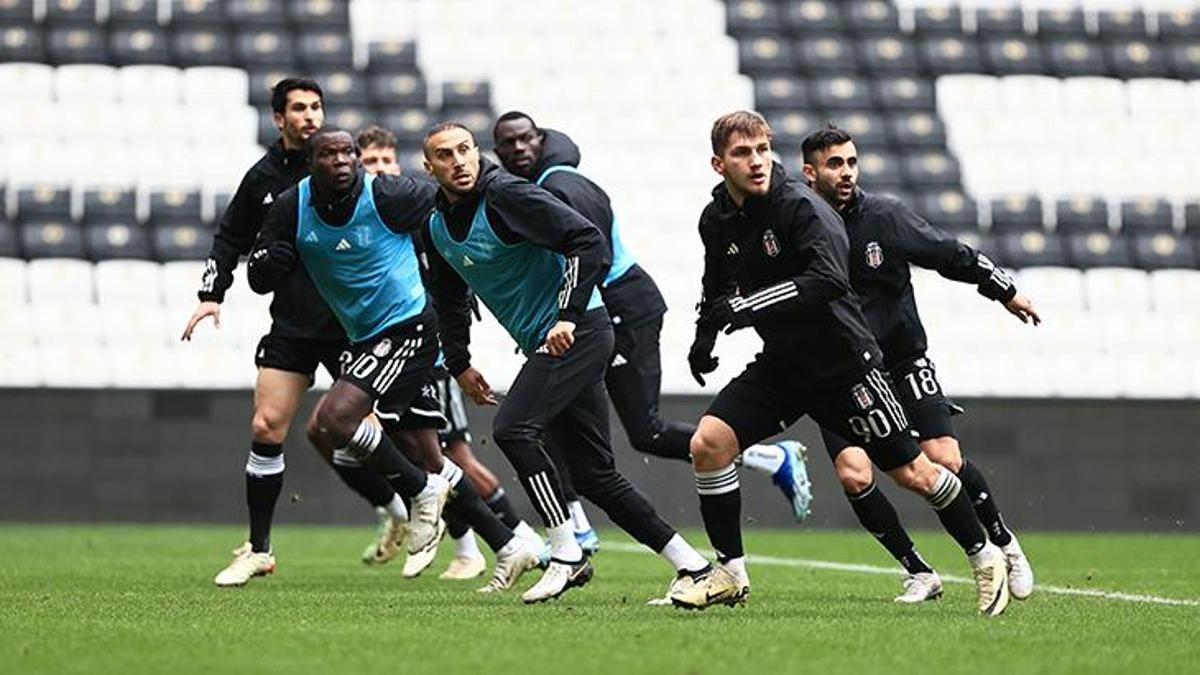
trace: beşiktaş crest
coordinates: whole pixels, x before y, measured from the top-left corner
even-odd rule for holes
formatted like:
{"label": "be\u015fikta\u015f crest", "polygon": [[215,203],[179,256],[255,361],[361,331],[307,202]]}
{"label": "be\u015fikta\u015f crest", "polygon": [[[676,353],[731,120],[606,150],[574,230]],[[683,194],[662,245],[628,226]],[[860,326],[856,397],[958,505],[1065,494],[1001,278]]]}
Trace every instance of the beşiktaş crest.
{"label": "be\u015fikta\u015f crest", "polygon": [[377,358],[384,358],[391,352],[393,345],[390,338],[385,338],[373,347],[372,352]]}
{"label": "be\u015fikta\u015f crest", "polygon": [[865,386],[861,384],[856,384],[852,389],[852,395],[856,404],[863,410],[869,410],[873,404],[873,397]]}
{"label": "be\u015fikta\u015f crest", "polygon": [[878,242],[871,241],[866,245],[866,262],[869,267],[875,269],[881,266],[883,262],[883,252],[881,247]]}
{"label": "be\u015fikta\u015f crest", "polygon": [[778,240],[772,229],[767,229],[763,235],[763,244],[764,252],[771,258],[778,256],[781,250]]}

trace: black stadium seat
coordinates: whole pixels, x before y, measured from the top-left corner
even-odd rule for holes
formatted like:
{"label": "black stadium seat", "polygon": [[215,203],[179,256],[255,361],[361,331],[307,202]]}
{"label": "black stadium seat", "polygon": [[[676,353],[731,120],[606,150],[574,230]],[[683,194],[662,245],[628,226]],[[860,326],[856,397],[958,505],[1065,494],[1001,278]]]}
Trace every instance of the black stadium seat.
{"label": "black stadium seat", "polygon": [[895,35],[900,33],[899,17],[898,12],[893,3],[886,0],[852,0],[843,4],[843,9],[845,25],[850,32],[860,35]]}
{"label": "black stadium seat", "polygon": [[340,127],[352,133],[356,134],[367,126],[376,121],[375,116],[368,107],[362,106],[338,105],[327,108],[326,115],[327,122],[335,126]]}
{"label": "black stadium seat", "polygon": [[859,151],[876,149],[881,150],[886,150],[888,145],[888,138],[884,118],[879,114],[867,112],[850,112],[831,119],[836,125],[851,134]]}
{"label": "black stadium seat", "polygon": [[9,25],[28,25],[32,24],[35,18],[35,0],[7,0],[4,2],[0,2],[0,24]]}
{"label": "black stadium seat", "polygon": [[915,8],[913,15],[914,31],[922,37],[945,36],[955,36],[963,34],[962,17],[961,10],[956,6],[933,5]]}
{"label": "black stadium seat", "polygon": [[847,76],[836,76],[834,77],[818,77],[811,82],[813,101],[818,108],[827,111],[867,111],[875,109],[871,98],[869,82],[862,78]]}
{"label": "black stadium seat", "polygon": [[71,219],[71,195],[70,190],[67,186],[45,185],[39,185],[21,188],[17,190],[17,203],[16,220],[20,223],[39,221],[58,220],[67,221]]}
{"label": "black stadium seat", "polygon": [[160,64],[170,62],[171,48],[169,36],[164,30],[155,26],[119,28],[112,31],[109,36],[109,50],[113,64],[119,66],[139,64]]}
{"label": "black stadium seat", "polygon": [[368,84],[372,99],[377,106],[427,106],[428,96],[427,84],[419,74],[403,74],[383,74],[371,75]]}
{"label": "black stadium seat", "polygon": [[20,245],[24,255],[27,259],[48,258],[83,258],[85,253],[83,241],[82,229],[69,221],[48,220],[44,221],[26,222],[20,226]]}
{"label": "black stadium seat", "polygon": [[110,0],[108,8],[108,22],[111,27],[118,28],[151,27],[158,26],[158,5],[157,0]]}
{"label": "black stadium seat", "polygon": [[390,109],[382,116],[381,124],[395,134],[400,144],[420,144],[428,127],[433,123],[432,117],[424,106],[415,106],[407,108],[399,107]]}
{"label": "black stadium seat", "polygon": [[350,23],[349,14],[349,7],[350,3],[336,0],[290,0],[288,4],[288,17],[295,26],[341,29],[347,34]]}
{"label": "black stadium seat", "polygon": [[851,42],[828,37],[811,36],[797,40],[792,45],[792,62],[795,72],[812,76],[820,74],[856,74],[859,70],[858,58]]}
{"label": "black stadium seat", "polygon": [[370,103],[370,94],[366,77],[350,67],[341,69],[323,70],[313,73],[313,77],[320,84],[327,99],[333,104],[340,105],[365,106]]}
{"label": "black stadium seat", "polygon": [[1157,17],[1160,40],[1173,41],[1178,39],[1189,40],[1200,39],[1200,12],[1185,10],[1178,10],[1159,13]]}
{"label": "black stadium seat", "polygon": [[869,38],[859,41],[857,49],[859,59],[868,71],[874,74],[915,75],[919,72],[920,68],[915,44],[908,37],[888,36]]}
{"label": "black stadium seat", "polygon": [[137,217],[137,204],[136,193],[131,189],[109,188],[93,188],[85,191],[83,197],[83,217],[85,221],[120,221],[135,222]]}
{"label": "black stadium seat", "polygon": [[487,107],[480,108],[457,108],[442,111],[442,115],[446,120],[457,122],[466,126],[477,139],[490,139],[493,117],[491,109]]}
{"label": "black stadium seat", "polygon": [[211,27],[196,27],[177,31],[172,38],[172,49],[174,56],[175,65],[183,68],[205,66],[222,66],[231,64],[233,60],[231,55],[232,47],[231,39],[224,29]]}
{"label": "black stadium seat", "polygon": [[887,130],[891,142],[898,147],[904,149],[923,148],[944,148],[946,144],[946,133],[944,124],[936,115],[926,112],[918,112],[908,113],[900,112],[890,116],[887,123]]}
{"label": "black stadium seat", "polygon": [[903,178],[899,160],[893,154],[871,149],[859,149],[860,182],[869,190],[882,191],[888,186],[903,186]]}
{"label": "black stadium seat", "polygon": [[1056,204],[1056,231],[1065,234],[1072,234],[1096,232],[1103,232],[1108,230],[1108,211],[1106,203],[1102,198],[1087,196],[1078,196],[1071,198],[1059,199]]}
{"label": "black stadium seat", "polygon": [[1111,72],[1114,76],[1124,79],[1165,77],[1169,75],[1170,68],[1165,51],[1159,44],[1142,40],[1114,42],[1106,46],[1105,50]]}
{"label": "black stadium seat", "polygon": [[998,249],[1006,264],[1015,268],[1023,268],[1043,266],[1066,266],[1071,263],[1060,236],[1037,229],[1030,229],[1023,231],[1015,231],[998,236]]}
{"label": "black stadium seat", "polygon": [[175,27],[198,28],[210,28],[223,26],[225,22],[225,16],[222,5],[222,0],[171,0],[171,25]]}
{"label": "black stadium seat", "polygon": [[283,0],[224,0],[225,10],[225,15],[230,24],[239,28],[251,27],[281,30],[286,27],[287,17]]}
{"label": "black stadium seat", "polygon": [[1061,77],[1104,76],[1107,72],[1107,66],[1103,49],[1093,41],[1085,39],[1069,38],[1045,42],[1044,47],[1049,73]]}
{"label": "black stadium seat", "polygon": [[754,84],[754,94],[757,109],[765,111],[772,110],[808,110],[812,108],[812,99],[810,95],[809,84],[799,78],[778,76],[769,78],[756,78]]}
{"label": "black stadium seat", "polygon": [[782,4],[783,23],[792,34],[798,36],[825,36],[842,34],[844,27],[841,15],[838,10],[838,3],[827,0],[785,0]]}
{"label": "black stadium seat", "polygon": [[0,214],[0,257],[10,257],[12,258],[21,257],[22,253],[20,246],[20,239],[17,226],[5,221],[2,214]]}
{"label": "black stadium seat", "polygon": [[107,46],[103,33],[92,26],[49,27],[45,35],[46,55],[49,62],[56,65],[81,63],[104,64],[110,62]]}
{"label": "black stadium seat", "polygon": [[149,220],[156,225],[160,225],[176,223],[196,223],[201,221],[202,204],[200,192],[196,190],[176,189],[162,189],[151,192],[149,199]]}
{"label": "black stadium seat", "polygon": [[798,154],[804,138],[825,123],[824,118],[815,115],[804,111],[779,111],[768,113],[765,116],[774,133],[772,146],[779,154]]}
{"label": "black stadium seat", "polygon": [[728,34],[739,38],[766,35],[780,35],[782,24],[776,3],[768,0],[729,0],[726,4],[726,23]]}
{"label": "black stadium seat", "polygon": [[1142,198],[1121,203],[1121,231],[1127,234],[1166,232],[1173,230],[1173,210],[1170,202],[1162,198]]}
{"label": "black stadium seat", "polygon": [[918,43],[918,53],[924,69],[933,74],[968,73],[978,73],[982,68],[982,58],[978,42],[958,36],[939,36],[923,40]]}
{"label": "black stadium seat", "polygon": [[880,108],[889,112],[906,111],[932,111],[935,107],[935,94],[932,82],[925,78],[903,77],[880,78],[871,83],[874,99]]}
{"label": "black stadium seat", "polygon": [[1200,80],[1200,38],[1191,41],[1175,43],[1167,45],[1167,58],[1174,76],[1184,80]]}
{"label": "black stadium seat", "polygon": [[152,231],[154,256],[157,260],[164,262],[186,260],[202,260],[207,256],[211,242],[211,233],[197,224],[175,224],[154,227]]}
{"label": "black stadium seat", "polygon": [[348,33],[327,29],[316,31],[306,31],[299,34],[297,43],[299,60],[304,67],[311,71],[353,67],[353,46]]}
{"label": "black stadium seat", "polygon": [[1086,33],[1086,18],[1082,9],[1076,8],[1064,9],[1040,9],[1037,14],[1037,34],[1044,39],[1057,37],[1070,38],[1083,37]]}
{"label": "black stadium seat", "polygon": [[249,91],[248,96],[248,102],[252,105],[262,108],[269,108],[273,88],[280,80],[296,74],[285,68],[266,68],[250,70],[248,74]]}
{"label": "black stadium seat", "polygon": [[455,81],[442,83],[442,109],[457,108],[485,108],[491,106],[491,88],[487,82],[471,81]]}
{"label": "black stadium seat", "polygon": [[247,68],[276,66],[281,67],[295,67],[295,48],[291,35],[287,32],[269,29],[253,29],[240,31],[233,40],[236,62]]}
{"label": "black stadium seat", "polygon": [[913,204],[915,210],[935,225],[951,231],[978,230],[978,207],[974,199],[955,187],[936,191],[921,192]]}
{"label": "black stadium seat", "polygon": [[257,139],[258,144],[264,146],[268,146],[274,142],[279,136],[280,132],[274,121],[272,110],[268,107],[259,107],[259,113]]}
{"label": "black stadium seat", "polygon": [[988,256],[996,265],[1003,266],[1010,266],[1008,260],[999,249],[997,245],[997,237],[977,230],[975,231],[967,231],[956,233],[958,240],[978,251],[985,252]]}
{"label": "black stadium seat", "polygon": [[1155,234],[1144,234],[1135,236],[1133,240],[1133,248],[1134,262],[1138,267],[1149,270],[1172,268],[1195,268],[1197,263],[1197,251],[1193,241],[1168,232],[1162,232]]}
{"label": "black stadium seat", "polygon": [[983,51],[985,65],[995,75],[1031,74],[1040,74],[1043,70],[1042,56],[1040,45],[1032,39],[1021,36],[1014,36],[985,41]]}
{"label": "black stadium seat", "polygon": [[936,188],[952,188],[961,184],[961,170],[957,160],[942,149],[903,154],[902,170],[905,182],[916,189],[925,190]]}
{"label": "black stadium seat", "polygon": [[97,23],[97,13],[96,0],[46,0],[44,20],[47,24],[58,26],[64,25],[93,26]]}
{"label": "black stadium seat", "polygon": [[740,40],[738,45],[739,63],[739,69],[742,73],[753,76],[777,74],[786,74],[792,70],[792,55],[790,42],[779,36],[757,36]]}
{"label": "black stadium seat", "polygon": [[151,259],[153,255],[149,230],[129,222],[114,221],[105,223],[88,223],[83,228],[84,243],[87,256],[93,260],[128,259]]}
{"label": "black stadium seat", "polygon": [[0,62],[44,62],[46,58],[46,48],[43,35],[41,30],[28,24],[13,26],[0,26]]}
{"label": "black stadium seat", "polygon": [[1185,232],[1192,236],[1200,237],[1200,201],[1188,201],[1184,207],[1184,212]]}
{"label": "black stadium seat", "polygon": [[370,42],[368,49],[368,71],[372,73],[417,73],[417,56],[415,43],[411,41],[394,40]]}
{"label": "black stadium seat", "polygon": [[224,214],[232,200],[233,194],[227,191],[220,191],[212,195],[212,216],[208,223],[215,228]]}
{"label": "black stadium seat", "polygon": [[1083,269],[1099,267],[1129,267],[1133,263],[1127,239],[1109,234],[1096,232],[1098,233],[1066,235],[1068,256],[1073,266]]}
{"label": "black stadium seat", "polygon": [[1012,6],[1004,6],[978,10],[976,14],[977,35],[987,38],[1018,36],[1024,35],[1024,15],[1020,8]]}
{"label": "black stadium seat", "polygon": [[1145,16],[1141,11],[1117,10],[1097,13],[1097,24],[1100,37],[1104,39],[1122,38],[1127,39],[1145,39],[1147,36]]}
{"label": "black stadium seat", "polygon": [[1041,200],[1036,195],[1011,195],[1007,197],[991,200],[991,228],[993,232],[999,233],[1032,229],[1042,229],[1044,220]]}

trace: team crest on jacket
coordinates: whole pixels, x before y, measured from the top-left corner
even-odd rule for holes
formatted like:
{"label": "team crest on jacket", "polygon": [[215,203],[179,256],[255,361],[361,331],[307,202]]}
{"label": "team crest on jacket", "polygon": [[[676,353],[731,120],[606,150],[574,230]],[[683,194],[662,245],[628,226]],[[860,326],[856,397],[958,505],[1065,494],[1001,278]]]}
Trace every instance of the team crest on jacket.
{"label": "team crest on jacket", "polygon": [[767,229],[763,235],[763,247],[766,254],[770,257],[776,257],[780,252],[780,245],[772,229]]}
{"label": "team crest on jacket", "polygon": [[864,411],[871,409],[874,402],[872,396],[864,384],[857,384],[851,389],[852,396],[856,404]]}
{"label": "team crest on jacket", "polygon": [[880,267],[883,261],[883,252],[881,247],[878,242],[871,242],[867,244],[866,251],[866,261],[868,266],[874,269]]}
{"label": "team crest on jacket", "polygon": [[390,338],[385,338],[373,347],[372,352],[377,358],[385,358],[392,350],[393,345]]}

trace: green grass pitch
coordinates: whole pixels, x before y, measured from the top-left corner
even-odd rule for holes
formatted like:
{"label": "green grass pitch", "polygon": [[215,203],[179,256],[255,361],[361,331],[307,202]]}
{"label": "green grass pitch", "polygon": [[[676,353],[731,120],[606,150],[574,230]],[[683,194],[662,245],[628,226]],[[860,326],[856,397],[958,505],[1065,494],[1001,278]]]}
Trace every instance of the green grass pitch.
{"label": "green grass pitch", "polygon": [[[1177,606],[1135,598],[1091,597],[1041,591],[996,620],[973,615],[973,587],[949,583],[943,600],[914,607],[895,605],[899,576],[806,567],[791,558],[886,567],[890,561],[868,536],[858,532],[750,531],[746,538],[751,553],[785,559],[750,564],[754,592],[748,606],[693,612],[644,605],[646,599],[663,594],[671,573],[657,557],[630,550],[624,536],[605,531],[594,583],[551,604],[525,607],[516,593],[484,597],[473,592],[483,581],[446,582],[435,579],[450,557],[448,544],[429,573],[416,580],[402,580],[398,563],[372,570],[356,560],[372,529],[279,527],[274,539],[280,569],[242,589],[217,589],[210,582],[242,535],[241,527],[35,526],[0,525],[0,673],[256,673],[483,673],[836,673],[1109,673],[1200,672],[1200,536],[1031,534],[1022,538],[1041,583],[1063,589],[1090,589],[1189,601]],[[928,559],[944,573],[967,576],[966,562],[945,536],[922,532],[917,541]],[[690,532],[692,542],[705,543],[702,533]]]}

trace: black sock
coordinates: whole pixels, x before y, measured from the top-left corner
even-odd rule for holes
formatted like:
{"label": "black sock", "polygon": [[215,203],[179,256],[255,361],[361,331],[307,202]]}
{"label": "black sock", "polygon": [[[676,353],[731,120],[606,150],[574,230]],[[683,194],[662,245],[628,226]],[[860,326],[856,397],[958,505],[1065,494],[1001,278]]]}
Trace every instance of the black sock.
{"label": "black sock", "polygon": [[420,493],[427,483],[427,474],[405,457],[379,428],[365,420],[360,425],[349,443],[348,452],[365,465],[381,473],[394,490],[402,496],[410,499]]}
{"label": "black sock", "polygon": [[958,478],[948,470],[940,467],[939,477],[934,489],[926,498],[935,511],[944,527],[968,555],[976,553],[986,545],[987,539],[984,531]]}
{"label": "black sock", "polygon": [[447,527],[447,532],[452,539],[458,539],[465,535],[470,530],[470,526],[458,516],[450,512],[449,507],[443,511],[443,519],[446,523]]}
{"label": "black sock", "polygon": [[378,470],[358,464],[346,464],[338,463],[336,456],[333,468],[339,477],[346,485],[372,505],[378,507],[385,506],[390,503],[395,491],[389,483]]}
{"label": "black sock", "polygon": [[283,484],[283,449],[281,444],[269,444],[253,443],[246,468],[246,497],[249,515],[250,533],[249,537],[253,552],[266,552],[270,550],[270,535],[274,509]]}
{"label": "black sock", "polygon": [[876,537],[880,543],[904,568],[909,574],[926,573],[934,571],[915,550],[915,545],[901,524],[898,515],[890,501],[873,481],[870,486],[858,494],[846,495],[854,512],[865,529]]}
{"label": "black sock", "polygon": [[499,520],[497,515],[485,505],[468,479],[462,477],[453,489],[445,507],[445,512],[467,524],[481,536],[493,552],[497,552],[514,537],[512,530]]}
{"label": "black sock", "polygon": [[741,498],[736,466],[732,465],[724,469],[710,472],[696,472],[695,478],[700,499],[700,510],[710,542],[718,554],[718,559],[723,562],[729,559],[744,557],[744,551],[740,527]]}
{"label": "black sock", "polygon": [[964,489],[971,501],[979,520],[983,524],[989,538],[995,545],[1002,546],[1009,544],[1012,539],[1012,534],[1004,524],[994,497],[982,472],[968,460],[964,458],[958,474]]}
{"label": "black sock", "polygon": [[510,528],[516,528],[522,520],[517,513],[506,492],[502,487],[497,487],[492,496],[485,501],[487,505],[501,520],[504,524]]}

